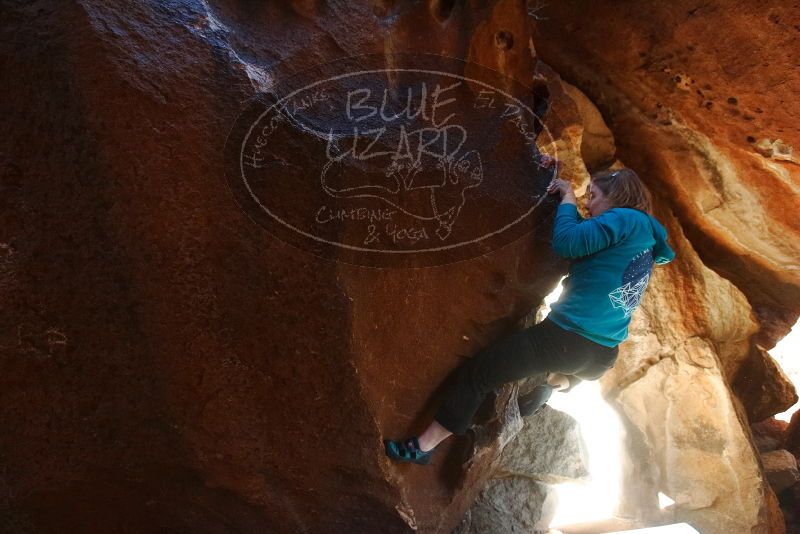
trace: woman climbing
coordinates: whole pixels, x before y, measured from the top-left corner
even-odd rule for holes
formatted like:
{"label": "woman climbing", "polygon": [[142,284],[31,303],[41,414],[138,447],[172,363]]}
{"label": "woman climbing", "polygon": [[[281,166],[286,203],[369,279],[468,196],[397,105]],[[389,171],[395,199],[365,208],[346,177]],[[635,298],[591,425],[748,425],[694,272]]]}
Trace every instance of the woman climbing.
{"label": "woman climbing", "polygon": [[548,193],[562,195],[553,225],[552,246],[557,255],[573,260],[563,284],[563,292],[547,317],[542,322],[492,343],[459,367],[433,420],[422,434],[402,440],[384,440],[386,454],[395,461],[428,464],[435,447],[452,434],[464,434],[486,394],[504,384],[547,372],[547,381],[519,400],[521,415],[532,414],[545,404],[554,390],[569,390],[582,379],[595,380],[614,365],[620,343],[626,339],[631,315],[638,305],[649,280],[654,263],[663,265],[674,258],[674,251],[669,247],[665,228],[652,216],[650,194],[635,172],[626,168],[598,173],[591,178],[587,208],[591,218],[583,219],[578,213],[575,196],[570,183],[558,177],[558,162],[545,156],[543,163],[547,168],[555,164],[556,172],[547,189]]}

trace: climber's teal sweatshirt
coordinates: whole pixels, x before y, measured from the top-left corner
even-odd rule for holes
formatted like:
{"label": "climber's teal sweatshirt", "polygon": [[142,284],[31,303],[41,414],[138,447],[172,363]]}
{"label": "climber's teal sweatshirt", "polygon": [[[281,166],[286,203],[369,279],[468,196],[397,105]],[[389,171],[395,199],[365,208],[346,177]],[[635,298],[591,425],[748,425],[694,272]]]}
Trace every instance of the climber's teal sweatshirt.
{"label": "climber's teal sweatshirt", "polygon": [[595,218],[584,219],[579,215],[575,205],[562,203],[557,211],[554,223],[552,245],[557,255],[573,260],[563,284],[563,292],[547,317],[563,328],[580,334],[602,345],[614,347],[626,339],[631,315],[638,305],[649,280],[654,263],[663,264],[673,260],[675,253],[666,242],[667,236],[665,228],[653,217],[642,211],[630,208],[611,208]]}

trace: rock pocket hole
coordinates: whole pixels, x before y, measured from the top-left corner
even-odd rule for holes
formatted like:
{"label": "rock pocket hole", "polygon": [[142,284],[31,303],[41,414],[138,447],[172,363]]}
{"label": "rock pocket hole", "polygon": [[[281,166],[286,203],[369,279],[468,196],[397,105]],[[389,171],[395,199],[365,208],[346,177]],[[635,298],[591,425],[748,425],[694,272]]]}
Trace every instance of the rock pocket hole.
{"label": "rock pocket hole", "polygon": [[495,34],[495,46],[502,50],[508,50],[512,48],[514,43],[513,33],[503,30],[499,31]]}

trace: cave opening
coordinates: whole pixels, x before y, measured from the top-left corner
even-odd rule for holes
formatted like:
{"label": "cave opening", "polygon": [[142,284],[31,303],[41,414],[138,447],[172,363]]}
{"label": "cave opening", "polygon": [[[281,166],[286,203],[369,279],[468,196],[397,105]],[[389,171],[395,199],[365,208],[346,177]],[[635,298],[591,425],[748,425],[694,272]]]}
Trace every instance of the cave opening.
{"label": "cave opening", "polygon": [[[796,389],[800,390],[800,358],[797,357],[800,350],[800,321],[794,325],[789,333],[777,343],[775,347],[768,352],[775,360],[790,380]],[[774,416],[777,419],[788,422],[800,406],[800,400],[785,411]]]}

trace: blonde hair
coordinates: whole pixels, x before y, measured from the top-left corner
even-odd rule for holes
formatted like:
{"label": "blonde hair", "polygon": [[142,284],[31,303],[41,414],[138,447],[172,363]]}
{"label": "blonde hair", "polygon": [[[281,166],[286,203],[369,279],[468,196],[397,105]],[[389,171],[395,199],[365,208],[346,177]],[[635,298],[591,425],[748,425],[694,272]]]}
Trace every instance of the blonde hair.
{"label": "blonde hair", "polygon": [[650,213],[652,209],[652,202],[650,193],[646,186],[634,171],[628,168],[622,168],[614,171],[610,170],[599,172],[591,176],[591,181],[603,194],[608,201],[610,207],[627,207]]}

